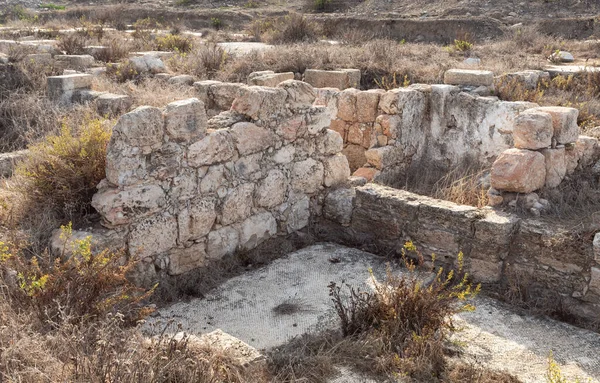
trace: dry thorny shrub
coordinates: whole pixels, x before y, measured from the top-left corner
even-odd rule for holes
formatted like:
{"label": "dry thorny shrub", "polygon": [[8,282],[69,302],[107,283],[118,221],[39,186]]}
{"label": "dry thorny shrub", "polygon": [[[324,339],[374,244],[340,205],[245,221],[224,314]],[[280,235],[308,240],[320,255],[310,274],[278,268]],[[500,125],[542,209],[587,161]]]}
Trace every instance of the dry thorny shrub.
{"label": "dry thorny shrub", "polygon": [[310,382],[322,382],[336,371],[333,366],[349,366],[362,373],[390,377],[404,375],[420,382],[436,381],[447,376],[447,367],[444,353],[447,336],[455,330],[451,318],[453,314],[474,309],[468,302],[479,292],[479,286],[473,287],[463,272],[462,253],[457,256],[458,269],[445,274],[443,268],[435,269],[435,260],[427,272],[418,272],[417,265],[423,265],[423,257],[409,241],[403,248],[403,259],[408,272],[402,276],[397,276],[389,268],[385,280],[380,282],[372,278],[373,291],[362,291],[343,285],[329,284],[330,294],[341,325],[341,331],[301,338],[289,345],[272,353],[271,369],[279,381],[288,382],[303,378]]}
{"label": "dry thorny shrub", "polygon": [[121,252],[93,251],[90,237],[70,242],[70,226],[63,229],[65,248],[73,254],[64,253],[55,258],[46,253],[30,257],[18,244],[0,243],[0,381],[21,382],[73,381],[78,382],[218,382],[237,383],[265,381],[262,366],[242,367],[229,352],[195,342],[194,337],[167,335],[168,328],[158,329],[150,327],[151,338],[144,337],[138,326],[132,326],[136,320],[144,317],[152,310],[144,303],[153,290],[145,291],[128,282],[127,275],[135,266],[135,262],[125,260]]}
{"label": "dry thorny shrub", "polygon": [[106,148],[112,132],[112,124],[110,120],[104,120],[91,115],[84,115],[78,128],[64,124],[59,135],[49,135],[45,140],[29,147],[30,153],[24,161],[20,163],[15,171],[22,193],[27,198],[27,203],[37,207],[42,206],[56,213],[60,217],[70,219],[82,216],[90,212],[91,199],[99,182],[105,177]]}
{"label": "dry thorny shrub", "polygon": [[66,111],[54,105],[47,97],[45,93],[47,75],[54,75],[58,73],[57,69],[49,65],[42,65],[25,60],[0,66],[0,152],[11,151],[25,148],[29,144],[35,142],[50,132],[56,131],[59,126],[58,120]]}

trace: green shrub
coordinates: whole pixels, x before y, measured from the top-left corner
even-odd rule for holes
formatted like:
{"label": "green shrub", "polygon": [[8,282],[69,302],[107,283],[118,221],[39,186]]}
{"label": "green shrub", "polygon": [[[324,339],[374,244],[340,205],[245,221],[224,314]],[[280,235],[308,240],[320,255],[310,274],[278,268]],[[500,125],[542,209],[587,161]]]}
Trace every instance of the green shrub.
{"label": "green shrub", "polygon": [[464,52],[469,51],[473,48],[473,44],[471,42],[464,40],[455,39],[454,42],[454,47],[457,51]]}
{"label": "green shrub", "polygon": [[22,181],[21,186],[22,192],[30,203],[50,209],[62,217],[71,219],[84,214],[92,210],[90,204],[97,185],[105,176],[106,148],[111,135],[110,121],[98,119],[87,116],[79,128],[74,129],[64,124],[59,135],[50,135],[45,141],[30,147],[30,154],[26,160],[17,167],[16,173]]}
{"label": "green shrub", "polygon": [[311,4],[313,10],[321,12],[326,11],[330,6],[332,2],[332,0],[308,0]]}
{"label": "green shrub", "polygon": [[66,6],[62,5],[57,5],[52,3],[48,3],[46,4],[40,4],[39,7],[43,9],[54,10],[65,10],[66,8]]}
{"label": "green shrub", "polygon": [[193,46],[191,38],[178,35],[174,34],[168,34],[162,37],[157,37],[156,42],[158,50],[165,51],[173,51],[177,52],[184,53],[191,51]]}
{"label": "green shrub", "polygon": [[219,30],[223,27],[223,23],[221,19],[219,18],[214,17],[212,18],[211,19],[211,25],[214,29]]}

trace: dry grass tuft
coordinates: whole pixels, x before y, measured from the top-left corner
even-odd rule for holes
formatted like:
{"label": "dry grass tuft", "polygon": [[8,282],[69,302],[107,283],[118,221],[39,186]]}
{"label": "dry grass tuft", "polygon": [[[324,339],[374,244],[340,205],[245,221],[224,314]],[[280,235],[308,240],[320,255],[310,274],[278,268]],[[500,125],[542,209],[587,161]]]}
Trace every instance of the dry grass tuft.
{"label": "dry grass tuft", "polygon": [[432,193],[433,197],[453,202],[462,205],[469,205],[481,208],[487,206],[488,201],[487,192],[490,185],[486,183],[486,179],[489,175],[488,170],[473,170],[469,168],[461,169],[457,167],[448,172],[448,173],[434,184]]}
{"label": "dry grass tuft", "polygon": [[273,24],[273,28],[270,36],[266,39],[270,42],[276,44],[288,44],[306,42],[313,42],[317,40],[317,36],[316,27],[303,15],[295,13],[291,13],[277,21]]}

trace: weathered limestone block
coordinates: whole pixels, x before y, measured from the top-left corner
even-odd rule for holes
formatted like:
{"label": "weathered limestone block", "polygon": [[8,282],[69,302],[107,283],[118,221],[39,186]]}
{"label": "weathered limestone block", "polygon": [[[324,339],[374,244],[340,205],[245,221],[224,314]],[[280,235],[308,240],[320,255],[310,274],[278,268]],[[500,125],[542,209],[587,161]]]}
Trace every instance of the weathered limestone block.
{"label": "weathered limestone block", "polygon": [[354,123],[349,127],[348,133],[347,142],[352,144],[359,145],[366,149],[370,147],[372,132],[372,124],[366,123]]}
{"label": "weathered limestone block", "polygon": [[329,192],[325,200],[324,209],[324,214],[326,218],[339,223],[347,227],[351,222],[356,192],[354,188],[340,188]]}
{"label": "weathered limestone block", "polygon": [[319,138],[317,150],[321,153],[327,155],[331,155],[339,153],[343,150],[343,145],[344,143],[342,138],[338,132],[328,129],[323,136]]}
{"label": "weathered limestone block", "polygon": [[278,88],[272,88],[254,86],[241,88],[239,96],[234,100],[231,106],[231,110],[249,117],[256,120],[258,119],[268,121],[276,117],[284,112],[286,108],[285,103],[287,97],[287,93],[284,89]]}
{"label": "weathered limestone block", "polygon": [[223,185],[227,183],[227,170],[224,165],[220,164],[210,166],[205,175],[199,179],[199,189],[202,194],[214,193]]}
{"label": "weathered limestone block", "polygon": [[364,178],[367,182],[372,182],[381,172],[375,168],[361,167],[356,170],[352,175],[354,177],[360,177]]}
{"label": "weathered limestone block", "polygon": [[166,197],[162,187],[155,185],[139,185],[121,190],[114,188],[106,188],[101,190],[92,197],[92,205],[110,225],[119,225],[131,223],[133,219],[150,215],[156,213],[166,205]]}
{"label": "weathered limestone block", "polygon": [[169,84],[181,85],[187,85],[191,86],[195,81],[194,77],[190,75],[179,75],[171,77],[167,80]]}
{"label": "weathered limestone block", "polygon": [[[140,148],[127,148],[128,152],[123,152],[119,150],[125,145],[111,145],[109,142],[106,161],[106,178],[108,182],[114,185],[124,186],[133,185],[143,180],[147,177],[147,173],[145,157]],[[114,131],[111,140],[118,135]]]}
{"label": "weathered limestone block", "polygon": [[595,163],[598,159],[599,153],[599,142],[597,138],[590,137],[586,136],[579,136],[575,145],[575,149],[579,152],[579,167],[583,168],[590,166]]}
{"label": "weathered limestone block", "polygon": [[168,251],[176,246],[178,234],[177,222],[176,218],[168,215],[156,215],[144,219],[132,226],[128,241],[129,251],[130,255],[138,259],[142,259],[163,253]]}
{"label": "weathered limestone block", "polygon": [[183,168],[178,175],[173,178],[172,185],[168,193],[170,199],[182,201],[190,199],[198,194],[198,173],[196,169],[190,168]]}
{"label": "weathered limestone block", "polygon": [[63,65],[67,68],[72,69],[83,69],[91,67],[94,65],[95,61],[94,57],[90,55],[57,55],[53,57],[57,62],[58,65]]}
{"label": "weathered limestone block", "polygon": [[231,129],[231,135],[238,151],[242,156],[262,151],[272,146],[274,146],[277,140],[277,136],[269,129],[261,127],[249,122],[240,122],[233,125]]}
{"label": "weathered limestone block", "polygon": [[404,145],[409,145],[414,146],[413,141],[417,141],[421,139],[423,135],[421,127],[428,111],[428,99],[429,95],[426,89],[413,87],[390,90],[381,96],[379,107],[384,113],[393,115],[397,114],[401,115],[401,129],[403,132],[402,140]]}
{"label": "weathered limestone block", "polygon": [[150,176],[158,180],[162,181],[173,178],[179,173],[184,155],[184,151],[181,146],[174,142],[165,142],[161,147],[155,150],[150,154],[149,161],[146,162],[146,170]]}
{"label": "weathered limestone block", "polygon": [[287,164],[291,162],[294,158],[295,153],[296,149],[294,145],[288,145],[284,146],[280,149],[276,151],[272,157],[272,159],[275,163],[280,164]]}
{"label": "weathered limestone block", "polygon": [[242,249],[249,250],[254,248],[266,240],[277,234],[277,222],[270,212],[265,212],[263,213],[257,214],[250,217],[238,225],[239,235],[239,244]]}
{"label": "weathered limestone block", "polygon": [[565,161],[566,175],[570,175],[575,171],[578,166],[582,152],[576,148],[576,145],[572,145],[565,148]]}
{"label": "weathered limestone block", "polygon": [[148,149],[144,149],[144,153],[149,153],[151,149],[161,145],[163,140],[164,132],[162,111],[159,108],[147,106],[140,106],[134,110],[120,117],[115,126],[113,132],[119,132],[119,139],[131,146],[142,148],[148,147]]}
{"label": "weathered limestone block", "polygon": [[331,121],[329,129],[334,131],[338,133],[342,138],[344,143],[347,141],[350,124],[340,119],[335,119]]}
{"label": "weathered limestone block", "polygon": [[18,163],[25,159],[29,152],[28,150],[23,150],[19,151],[5,153],[0,153],[0,177],[8,177],[12,176],[14,170]]}
{"label": "weathered limestone block", "polygon": [[386,136],[390,140],[396,140],[400,137],[401,131],[402,121],[401,116],[384,114],[377,117],[376,122],[374,128],[377,132],[382,134]]}
{"label": "weathered limestone block", "polygon": [[336,155],[328,157],[323,160],[324,168],[324,177],[323,184],[327,187],[339,185],[345,183],[350,175],[351,174],[348,161],[346,157],[342,154],[339,153]]}
{"label": "weathered limestone block", "polygon": [[494,79],[493,72],[489,71],[479,70],[451,69],[446,71],[444,75],[444,83],[452,85],[461,85],[480,86],[493,87]]}
{"label": "weathered limestone block", "polygon": [[329,127],[331,123],[331,116],[328,112],[327,108],[319,106],[309,108],[308,112],[310,112],[306,115],[307,131],[308,135],[315,136],[313,135],[318,135],[326,131]]}
{"label": "weathered limestone block", "polygon": [[494,189],[505,191],[521,193],[530,193],[543,187],[546,180],[546,172],[545,157],[540,153],[532,151],[519,149],[508,149],[501,154],[492,166],[491,173],[491,184]]}
{"label": "weathered limestone block", "polygon": [[[420,203],[419,199],[415,198],[415,194],[402,190],[390,188],[375,184],[369,183],[364,186],[355,188],[356,192],[353,214],[351,224],[352,229],[358,233],[362,233],[373,239],[377,238],[385,242],[390,242],[394,245],[402,245],[405,239],[404,234],[417,219]],[[372,230],[375,227],[385,228],[385,230]]]}
{"label": "weathered limestone block", "polygon": [[257,76],[250,78],[250,75],[248,79],[248,84],[251,85],[270,87],[275,87],[282,82],[288,80],[294,80],[294,72],[286,72],[284,73],[278,73],[264,74],[260,76]]}
{"label": "weathered limestone block", "polygon": [[291,185],[294,190],[309,194],[316,193],[322,184],[324,175],[324,167],[322,163],[310,158],[306,159],[306,160],[294,163],[292,167],[291,178]]}
{"label": "weathered limestone block", "polygon": [[288,234],[302,229],[308,225],[310,217],[310,200],[306,195],[291,205],[287,212],[286,222],[285,220]]}
{"label": "weathered limestone block", "polygon": [[401,148],[396,147],[392,146],[384,146],[386,147],[373,148],[366,151],[365,154],[367,160],[369,164],[375,167],[376,169],[381,170],[394,165],[398,164],[402,162],[404,158]]}
{"label": "weathered limestone block", "polygon": [[232,158],[235,154],[235,150],[232,138],[230,132],[223,130],[217,130],[209,133],[201,140],[190,145],[188,149],[188,164],[191,166],[196,167],[213,164],[226,161]]}
{"label": "weathered limestone block", "polygon": [[502,277],[503,263],[502,261],[493,262],[484,260],[478,259],[473,258],[468,261],[468,271],[470,276],[476,281],[482,283],[496,283],[500,281]]}
{"label": "weathered limestone block", "polygon": [[188,248],[174,248],[169,253],[169,267],[168,271],[169,275],[179,275],[187,272],[202,266],[206,263],[206,245],[203,241],[202,243],[197,243]]}
{"label": "weathered limestone block", "polygon": [[210,196],[203,198],[197,198],[190,201],[180,211],[178,215],[179,240],[179,244],[182,245],[189,241],[193,241],[198,240],[205,236],[210,232],[217,217],[216,206],[216,200]]}
{"label": "weathered limestone block", "polygon": [[143,73],[148,72],[156,74],[158,73],[162,73],[166,71],[166,67],[163,61],[158,57],[151,54],[147,54],[142,56],[132,57],[128,60],[133,66],[135,70],[139,73]]}
{"label": "weathered limestone block", "polygon": [[273,168],[262,181],[258,185],[255,198],[256,204],[261,207],[272,208],[283,203],[286,195],[288,183],[286,176],[282,171]]}
{"label": "weathered limestone block", "polygon": [[342,152],[348,159],[351,171],[353,171],[367,164],[367,159],[365,155],[366,153],[365,149],[361,146],[356,145],[352,144],[347,144]]}
{"label": "weathered limestone block", "polygon": [[353,122],[357,121],[356,106],[357,96],[360,92],[359,90],[353,88],[342,91],[338,94],[337,103],[337,111],[338,109],[337,117],[345,121],[349,122]]}
{"label": "weathered limestone block", "polygon": [[573,108],[549,106],[551,107],[538,107],[533,110],[550,114],[552,118],[554,138],[558,144],[567,144],[576,142],[579,136],[579,128],[577,124],[577,120],[579,113],[578,109]]}
{"label": "weathered limestone block", "polygon": [[47,77],[47,91],[48,95],[51,100],[65,104],[70,104],[73,94],[76,90],[87,89],[91,88],[93,76],[86,74],[71,74],[73,75],[51,76]]}
{"label": "weathered limestone block", "polygon": [[508,256],[510,249],[510,245],[513,233],[517,230],[520,219],[514,215],[498,211],[489,211],[484,217],[475,221],[474,226],[475,231],[474,236],[473,246],[469,257],[490,262],[497,262],[504,259]]}
{"label": "weathered limestone block", "polygon": [[356,118],[357,122],[370,123],[374,122],[377,117],[378,113],[378,108],[380,96],[386,92],[378,88],[377,90],[373,90],[363,91],[356,94]]}
{"label": "weathered limestone block", "polygon": [[104,93],[95,100],[98,113],[104,116],[106,115],[111,116],[117,116],[128,111],[133,104],[133,100],[130,96],[126,95],[120,95],[109,93]]}
{"label": "weathered limestone block", "polygon": [[230,190],[222,206],[222,211],[221,224],[226,225],[233,223],[239,222],[250,216],[253,203],[254,184],[246,183],[247,184],[242,184],[235,188]]}
{"label": "weathered limestone block", "polygon": [[[210,91],[211,86],[215,85],[222,84],[220,81],[210,80],[206,80],[202,81],[194,82],[193,85],[196,91],[197,98],[204,103],[206,108],[210,108],[214,107],[215,102],[214,102],[212,93]],[[231,104],[230,102],[227,110]]]}
{"label": "weathered limestone block", "polygon": [[562,148],[550,149],[550,148],[541,150],[540,153],[544,155],[546,164],[546,177],[545,186],[549,188],[553,188],[558,186],[562,181],[566,174],[567,169],[565,159],[565,147],[560,147]]}
{"label": "weathered limestone block", "polygon": [[280,136],[284,140],[291,142],[297,139],[305,136],[307,132],[307,126],[306,119],[303,115],[298,115],[281,121],[276,130],[276,134]]}
{"label": "weathered limestone block", "polygon": [[223,111],[218,114],[213,116],[208,120],[207,125],[207,129],[217,130],[230,128],[232,126],[236,123],[245,121],[246,117],[236,112],[230,111]]}
{"label": "weathered limestone block", "polygon": [[214,82],[202,81],[202,82],[193,84],[198,91],[200,90],[208,84],[209,86],[209,97],[216,107],[220,110],[229,110],[233,103],[233,101],[241,95],[242,90],[246,88],[246,85],[239,83],[230,83]]}
{"label": "weathered limestone block", "polygon": [[228,226],[209,232],[207,246],[207,254],[210,259],[220,259],[227,255],[233,254],[237,249],[239,242],[239,233],[234,227]]}
{"label": "weathered limestone block", "polygon": [[247,78],[247,83],[250,85],[256,85],[251,82],[254,78],[262,76],[271,74],[275,74],[275,72],[271,70],[265,70],[263,71],[256,71],[249,74]]}
{"label": "weathered limestone block", "polygon": [[206,133],[207,118],[204,103],[196,98],[192,98],[184,100],[176,101],[169,104],[165,107],[164,113],[166,132],[173,140],[180,142],[192,142],[203,138]]}
{"label": "weathered limestone block", "polygon": [[554,131],[552,117],[549,113],[527,110],[519,115],[516,119],[513,132],[514,146],[520,149],[530,149],[534,150],[549,147],[551,144]]}
{"label": "weathered limestone block", "polygon": [[331,71],[311,69],[307,69],[304,73],[304,81],[310,84],[316,88],[336,88],[342,90],[349,88],[357,88],[360,86],[361,74],[360,70],[356,69],[346,69]]}
{"label": "weathered limestone block", "polygon": [[276,87],[284,89],[287,93],[287,97],[286,102],[288,107],[294,109],[310,107],[315,101],[317,96],[317,92],[310,84],[300,81],[293,80],[293,76],[292,79],[279,83]]}
{"label": "weathered limestone block", "polygon": [[234,163],[234,168],[236,176],[241,179],[255,181],[262,177],[261,165],[261,161],[263,157],[263,152],[259,152],[253,154],[244,156],[242,157]]}

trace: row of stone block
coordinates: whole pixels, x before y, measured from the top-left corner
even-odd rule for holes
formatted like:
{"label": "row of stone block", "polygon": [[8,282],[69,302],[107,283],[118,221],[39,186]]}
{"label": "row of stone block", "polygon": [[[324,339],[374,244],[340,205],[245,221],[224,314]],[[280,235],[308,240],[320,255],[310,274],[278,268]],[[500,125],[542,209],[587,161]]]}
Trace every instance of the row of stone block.
{"label": "row of stone block", "polygon": [[493,164],[491,172],[491,184],[493,189],[506,192],[529,193],[544,187],[553,188],[558,186],[566,175],[573,173],[578,166],[588,166],[590,159],[594,157],[598,144],[597,140],[591,137],[579,136],[579,128],[577,124],[578,110],[573,108],[557,107],[538,107],[523,111],[516,119],[513,131],[514,148],[504,151]]}
{"label": "row of stone block", "polygon": [[69,74],[58,76],[49,76],[47,79],[47,94],[50,99],[62,105],[69,105],[73,103],[82,103],[94,101],[99,113],[103,115],[118,115],[130,109],[134,101],[127,95],[118,95],[105,92],[98,92],[91,89],[94,76],[87,74]]}

